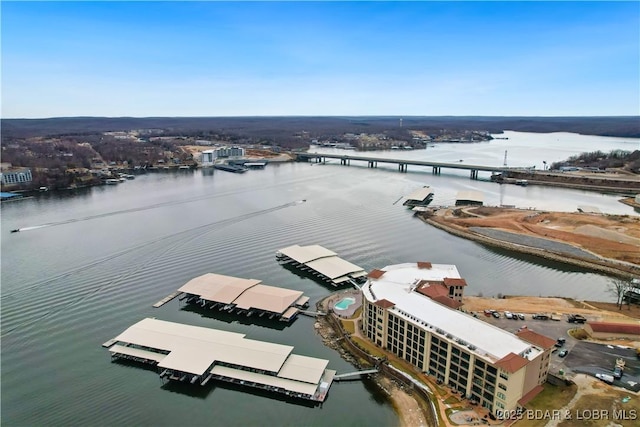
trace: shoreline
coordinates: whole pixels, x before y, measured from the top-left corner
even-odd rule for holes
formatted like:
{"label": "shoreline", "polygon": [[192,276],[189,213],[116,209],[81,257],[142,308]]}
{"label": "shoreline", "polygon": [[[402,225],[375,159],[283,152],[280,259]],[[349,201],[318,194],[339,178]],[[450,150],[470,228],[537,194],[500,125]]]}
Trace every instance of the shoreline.
{"label": "shoreline", "polygon": [[[370,378],[380,395],[384,395],[398,417],[399,425],[403,427],[409,427],[439,425],[442,420],[439,410],[434,413],[434,403],[395,375],[389,375],[389,369],[384,368],[380,362],[381,359],[370,354],[352,341],[353,336],[363,339],[359,333],[358,324],[359,315],[346,319],[340,319],[327,310],[329,302],[344,291],[339,291],[326,296],[315,304],[318,309],[327,312],[327,316],[317,316],[314,329],[321,337],[324,345],[338,352],[342,358],[359,369],[374,366],[373,361],[379,366],[379,372]],[[354,326],[353,334],[342,327],[341,320],[353,322]],[[353,349],[360,348],[360,355]],[[380,349],[380,353],[387,353],[384,349]],[[362,357],[365,353],[369,360]],[[430,422],[435,418],[435,424]],[[443,425],[449,425],[446,421]]]}
{"label": "shoreline", "polygon": [[561,254],[553,252],[540,248],[520,245],[478,234],[468,230],[464,227],[447,224],[437,220],[420,215],[415,215],[425,223],[457,236],[484,244],[520,253],[537,256],[554,261],[574,265],[591,270],[618,276],[629,278],[636,278],[640,273],[640,267],[636,266],[626,266],[613,261],[609,261],[601,257],[599,261],[591,261],[580,258],[574,257],[568,254]]}

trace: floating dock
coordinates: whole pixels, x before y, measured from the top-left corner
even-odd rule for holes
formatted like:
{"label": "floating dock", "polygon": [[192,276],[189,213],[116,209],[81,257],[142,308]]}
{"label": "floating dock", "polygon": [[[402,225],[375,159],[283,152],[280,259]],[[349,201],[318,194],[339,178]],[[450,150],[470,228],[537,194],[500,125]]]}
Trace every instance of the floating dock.
{"label": "floating dock", "polygon": [[367,273],[360,267],[338,257],[336,253],[318,245],[303,246],[295,245],[277,251],[276,257],[281,264],[288,264],[294,266],[300,270],[308,272],[321,280],[335,286],[350,284],[355,285],[366,280]]}
{"label": "floating dock", "polygon": [[293,321],[297,316],[300,309],[308,307],[309,297],[304,296],[303,292],[299,291],[264,285],[259,280],[239,278],[212,273],[208,273],[191,280],[177,290],[177,294],[183,293],[182,299],[191,304],[196,304],[204,308],[214,309],[240,315],[263,317],[289,322]]}
{"label": "floating dock", "polygon": [[158,308],[162,306],[177,297],[183,293],[181,291],[177,291],[173,293],[164,298],[153,305],[154,308]]}
{"label": "floating dock", "polygon": [[124,359],[157,366],[162,379],[205,385],[211,380],[218,380],[283,394],[292,397],[320,403],[324,401],[337,371],[326,369],[328,360],[292,354],[293,347],[285,345],[247,339],[244,334],[181,324],[148,318],[133,325],[116,337],[103,345],[110,343],[109,350],[113,359]]}

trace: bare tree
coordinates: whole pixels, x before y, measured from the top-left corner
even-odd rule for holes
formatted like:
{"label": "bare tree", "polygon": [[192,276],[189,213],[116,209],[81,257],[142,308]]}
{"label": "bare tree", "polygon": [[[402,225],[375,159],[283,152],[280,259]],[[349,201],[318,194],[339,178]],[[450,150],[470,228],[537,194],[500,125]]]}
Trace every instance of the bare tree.
{"label": "bare tree", "polygon": [[616,278],[615,279],[611,279],[608,285],[608,289],[610,293],[616,296],[616,302],[620,310],[621,310],[624,297],[627,291],[634,287],[631,280]]}

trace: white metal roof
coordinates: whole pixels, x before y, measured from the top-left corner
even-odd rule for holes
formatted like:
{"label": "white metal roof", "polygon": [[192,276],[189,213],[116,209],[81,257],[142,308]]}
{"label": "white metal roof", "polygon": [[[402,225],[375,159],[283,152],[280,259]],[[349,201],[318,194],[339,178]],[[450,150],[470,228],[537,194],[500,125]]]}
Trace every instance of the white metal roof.
{"label": "white metal roof", "polygon": [[170,352],[162,361],[159,366],[200,375],[204,373],[208,367],[216,361],[225,362],[278,373],[294,347],[290,346],[246,339],[243,334],[187,325],[147,318],[135,324],[116,337],[115,341],[162,350],[166,350]]}
{"label": "white metal roof", "polygon": [[307,266],[332,279],[344,276],[350,273],[360,272],[364,270],[360,267],[338,257],[334,255],[334,257],[323,258],[306,263]]}
{"label": "white metal roof", "polygon": [[246,290],[260,283],[260,280],[239,278],[212,273],[208,273],[190,280],[178,290],[190,294],[198,295],[202,298],[211,301],[219,302],[227,304],[231,303],[241,294]]}
{"label": "white metal roof", "polygon": [[425,186],[425,187],[419,189],[413,192],[405,198],[408,200],[422,201],[426,199],[429,195],[433,193],[433,192],[429,186]]}
{"label": "white metal roof", "polygon": [[302,306],[308,303],[310,299],[309,297],[305,296],[299,296],[301,297],[296,300],[295,304]]}
{"label": "white metal roof", "polygon": [[146,350],[139,349],[116,344],[110,347],[109,350],[112,353],[123,354],[149,360],[154,360],[158,362],[162,361],[168,355],[159,353]]}
{"label": "white metal roof", "polygon": [[197,345],[185,346],[172,350],[158,365],[158,367],[165,368],[197,375],[203,375],[214,362],[215,358],[212,353],[207,352],[203,346]]}
{"label": "white metal roof", "polygon": [[304,292],[287,289],[263,285],[256,285],[243,292],[234,302],[238,308],[248,309],[254,308],[279,313],[283,313],[301,297]]}
{"label": "white metal roof", "polygon": [[240,370],[223,366],[214,366],[210,373],[243,381],[245,381],[276,387],[308,395],[314,395],[318,385],[306,383],[278,377]]}
{"label": "white metal roof", "polygon": [[279,377],[286,378],[309,383],[318,384],[328,364],[328,360],[314,358],[292,354],[284,363],[278,375]]}
{"label": "white metal roof", "polygon": [[462,200],[469,201],[483,202],[484,197],[482,192],[476,191],[464,190],[466,191],[459,191],[456,196],[456,200],[458,201]]}
{"label": "white metal roof", "polygon": [[290,307],[282,314],[282,318],[286,319],[290,319],[300,311],[299,309],[294,307]]}
{"label": "white metal roof", "polygon": [[294,245],[277,251],[302,264],[324,257],[336,256],[336,253],[318,245],[300,246],[298,245]]}
{"label": "white metal roof", "polygon": [[363,296],[370,301],[385,299],[395,304],[389,311],[409,319],[418,324],[424,322],[423,328],[428,329],[431,325],[433,333],[437,328],[453,336],[452,340],[459,339],[476,347],[475,352],[495,361],[499,360],[511,352],[518,354],[531,350],[525,357],[531,359],[541,352],[513,334],[459,311],[451,309],[434,301],[429,298],[411,290],[414,284],[422,280],[441,280],[447,277],[459,277],[456,267],[451,265],[432,264],[432,269],[418,268],[416,263],[406,263],[384,267],[385,273],[378,279],[370,279],[363,289]]}

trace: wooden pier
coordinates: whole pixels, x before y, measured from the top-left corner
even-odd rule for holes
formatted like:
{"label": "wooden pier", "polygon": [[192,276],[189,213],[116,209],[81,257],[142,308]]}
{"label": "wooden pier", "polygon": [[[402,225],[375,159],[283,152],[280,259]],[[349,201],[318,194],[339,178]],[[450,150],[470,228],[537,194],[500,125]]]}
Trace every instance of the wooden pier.
{"label": "wooden pier", "polygon": [[183,293],[180,291],[176,291],[159,301],[153,305],[154,308],[158,308],[162,306],[177,297]]}

